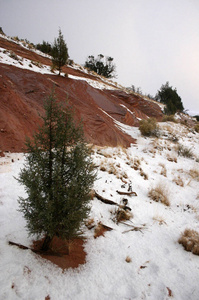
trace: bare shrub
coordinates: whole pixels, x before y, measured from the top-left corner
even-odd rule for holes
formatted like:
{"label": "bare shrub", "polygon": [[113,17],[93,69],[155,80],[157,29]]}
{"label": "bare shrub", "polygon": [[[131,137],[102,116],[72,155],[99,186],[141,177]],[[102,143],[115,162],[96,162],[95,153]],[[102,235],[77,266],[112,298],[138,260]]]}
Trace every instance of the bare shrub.
{"label": "bare shrub", "polygon": [[155,187],[150,189],[148,195],[151,199],[157,202],[159,202],[167,206],[170,206],[170,202],[168,198],[168,194],[165,186],[162,186],[164,185],[160,183]]}
{"label": "bare shrub", "polygon": [[156,119],[152,118],[148,118],[150,119],[144,120],[144,119],[140,121],[139,128],[140,131],[143,136],[154,136],[158,137],[159,135],[159,127],[157,123]]}
{"label": "bare shrub", "polygon": [[193,253],[194,254],[199,255],[199,233],[197,231],[189,229],[186,229],[179,239],[178,241],[181,245],[182,244],[186,251],[189,251]]}

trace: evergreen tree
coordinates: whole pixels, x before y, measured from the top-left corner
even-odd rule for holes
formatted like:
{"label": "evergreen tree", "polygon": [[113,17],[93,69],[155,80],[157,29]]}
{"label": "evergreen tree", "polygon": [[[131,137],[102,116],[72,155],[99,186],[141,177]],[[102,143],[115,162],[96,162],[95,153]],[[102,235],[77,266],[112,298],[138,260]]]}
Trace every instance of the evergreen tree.
{"label": "evergreen tree", "polygon": [[99,54],[96,59],[94,56],[88,56],[88,58],[84,66],[90,70],[95,72],[98,74],[103,76],[107,78],[111,78],[115,77],[115,70],[116,68],[114,64],[113,63],[113,58],[111,57],[104,57],[104,55],[100,54]]}
{"label": "evergreen tree", "polygon": [[63,37],[62,32],[61,34],[61,29],[59,29],[59,35],[57,39],[55,39],[54,44],[53,44],[51,53],[52,55],[52,60],[53,66],[57,68],[59,72],[59,76],[61,72],[61,67],[65,65],[67,61],[69,56],[68,55],[68,49]]}
{"label": "evergreen tree", "polygon": [[36,45],[36,49],[37,49],[43,52],[44,53],[51,55],[52,49],[52,47],[50,43],[48,42],[43,41],[42,44],[38,44]]}
{"label": "evergreen tree", "polygon": [[78,235],[82,222],[87,216],[89,212],[89,202],[90,198],[89,193],[95,179],[94,167],[91,158],[90,151],[87,147],[84,141],[82,127],[74,124],[72,111],[65,104],[64,106],[58,103],[53,92],[47,99],[45,105],[45,115],[43,118],[43,125],[34,136],[33,140],[27,139],[26,143],[28,151],[24,168],[20,172],[18,181],[25,186],[27,194],[26,198],[19,198],[20,211],[22,211],[27,222],[27,228],[30,234],[45,235],[42,251],[48,250],[51,240],[55,236],[68,240]]}
{"label": "evergreen tree", "polygon": [[166,104],[165,111],[166,114],[174,114],[178,111],[183,111],[184,109],[181,99],[177,92],[176,88],[174,89],[173,90],[172,86],[169,86],[169,82],[166,82],[166,84],[161,86],[161,87],[157,94],[156,95],[156,100],[157,100],[165,104]]}

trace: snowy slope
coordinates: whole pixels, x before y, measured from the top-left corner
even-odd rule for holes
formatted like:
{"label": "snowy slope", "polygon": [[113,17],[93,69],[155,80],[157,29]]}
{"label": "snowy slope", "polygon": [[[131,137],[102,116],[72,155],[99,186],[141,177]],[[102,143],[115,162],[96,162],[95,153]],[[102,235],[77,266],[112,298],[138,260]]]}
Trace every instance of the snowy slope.
{"label": "snowy slope", "polygon": [[[59,72],[54,70],[52,73],[51,67],[40,63],[35,61],[32,61],[19,55],[16,55],[14,52],[1,47],[0,48],[0,63],[11,65],[15,66],[15,67],[28,70],[42,74],[46,74],[57,75]],[[96,80],[90,79],[85,77],[81,77],[68,74],[68,78],[69,78],[77,80],[83,80],[85,81],[94,88],[103,90],[104,89],[110,90],[119,88],[117,87],[119,86],[108,79],[103,78],[105,79],[100,78],[100,76],[96,76]],[[37,50],[34,50],[37,54],[50,58],[50,57]],[[86,69],[81,67],[81,71],[85,72],[83,73],[89,73]],[[74,65],[74,69],[78,69],[78,65]],[[65,73],[61,73],[62,76],[65,76]],[[20,43],[19,43],[22,47],[24,45]],[[3,37],[1,34],[0,36]],[[71,68],[73,68],[72,65]]]}
{"label": "snowy slope", "polygon": [[[184,126],[172,123],[160,123],[162,133],[160,138],[145,138],[140,135],[139,129],[123,125],[122,129],[137,137],[137,144],[127,149],[94,147],[93,158],[95,163],[98,167],[98,178],[95,183],[94,189],[102,196],[120,204],[124,197],[128,200],[128,205],[132,210],[133,217],[124,224],[115,222],[116,206],[105,204],[95,198],[91,202],[91,210],[90,217],[96,225],[100,222],[112,228],[112,231],[107,231],[104,235],[94,239],[94,229],[86,229],[84,234],[87,238],[85,249],[87,253],[86,264],[74,269],[68,269],[63,272],[58,267],[29,251],[24,251],[8,245],[9,239],[25,245],[30,245],[33,237],[29,238],[25,228],[25,222],[21,213],[17,211],[18,205],[17,198],[24,195],[24,188],[18,184],[14,177],[18,174],[24,163],[24,154],[9,154],[5,157],[0,159],[0,241],[0,299],[32,299],[43,300],[48,296],[53,300],[77,299],[81,300],[130,299],[139,299],[164,300],[168,299],[185,300],[199,300],[198,280],[199,276],[199,257],[185,250],[178,242],[181,233],[187,228],[199,230],[199,178],[193,176],[193,170],[199,171],[198,155],[199,151],[199,134],[192,133]],[[170,206],[155,202],[149,198],[148,193],[151,187],[155,186],[160,183],[165,187],[170,201]],[[193,158],[179,157],[176,149],[178,144],[191,148],[193,152]],[[137,196],[122,196],[118,194],[116,190],[124,191],[128,190],[129,182]],[[175,135],[180,140],[174,143],[170,140]],[[137,231],[132,231],[133,226],[139,227]]]}

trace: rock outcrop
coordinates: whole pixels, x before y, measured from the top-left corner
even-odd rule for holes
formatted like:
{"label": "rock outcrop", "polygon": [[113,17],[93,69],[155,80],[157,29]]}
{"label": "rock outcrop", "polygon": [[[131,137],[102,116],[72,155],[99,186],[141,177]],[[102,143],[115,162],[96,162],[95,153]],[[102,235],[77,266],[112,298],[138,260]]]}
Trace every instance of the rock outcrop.
{"label": "rock outcrop", "polygon": [[[51,92],[54,87],[58,101],[65,101],[67,98],[69,102],[74,107],[76,121],[83,120],[85,137],[88,142],[102,146],[106,145],[113,146],[120,145],[126,147],[136,141],[122,130],[121,130],[118,122],[132,126],[139,126],[139,119],[150,117],[156,117],[159,121],[162,117],[161,109],[158,104],[135,94],[129,92],[116,84],[98,76],[88,72],[79,66],[65,66],[62,71],[69,76],[59,76],[51,72],[37,72],[33,67],[35,61],[42,69],[42,65],[51,66],[51,62],[50,58],[40,55],[33,50],[29,50],[21,45],[6,38],[1,35],[0,38],[0,127],[0,151],[10,151],[14,152],[25,151],[24,142],[26,136],[32,136],[33,132],[37,130],[42,121],[40,116],[43,114],[43,101]],[[19,62],[11,63],[5,60],[3,53],[9,55],[13,53],[22,58]]]}

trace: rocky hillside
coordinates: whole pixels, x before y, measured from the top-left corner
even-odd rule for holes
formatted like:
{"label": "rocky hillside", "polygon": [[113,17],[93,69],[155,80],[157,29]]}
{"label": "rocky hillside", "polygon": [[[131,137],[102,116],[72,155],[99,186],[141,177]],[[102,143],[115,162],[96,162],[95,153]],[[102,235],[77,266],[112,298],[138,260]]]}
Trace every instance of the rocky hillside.
{"label": "rocky hillside", "polygon": [[75,109],[75,118],[78,120],[83,119],[85,136],[88,142],[98,145],[105,146],[128,146],[135,141],[130,135],[126,134],[122,128],[123,124],[134,126],[138,126],[140,118],[155,117],[159,121],[162,117],[161,107],[155,102],[127,90],[118,84],[90,72],[78,65],[66,66],[62,68],[63,74],[59,77],[56,72],[51,72],[51,58],[32,48],[24,42],[15,41],[0,34],[0,93],[1,97],[0,106],[0,151],[6,151],[17,152],[24,151],[24,144],[25,136],[31,136],[41,122],[40,116],[43,112],[43,101],[50,93],[54,86],[58,101],[65,101],[67,97],[69,102]]}

